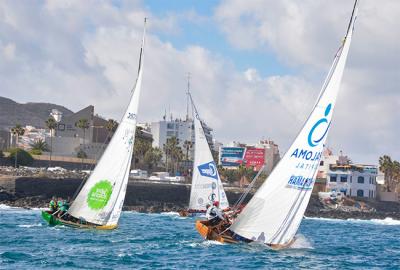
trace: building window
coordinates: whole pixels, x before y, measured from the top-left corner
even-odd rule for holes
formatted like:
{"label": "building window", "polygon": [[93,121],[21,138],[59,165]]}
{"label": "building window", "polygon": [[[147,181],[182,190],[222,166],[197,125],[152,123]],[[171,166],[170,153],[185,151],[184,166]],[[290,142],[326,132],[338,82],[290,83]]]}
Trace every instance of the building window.
{"label": "building window", "polygon": [[347,176],[341,176],[340,178],[340,182],[347,182]]}
{"label": "building window", "polygon": [[350,176],[350,183],[352,183],[352,176]]}
{"label": "building window", "polygon": [[324,165],[324,161],[322,159],[320,162],[320,166],[323,166]]}
{"label": "building window", "polygon": [[173,131],[167,131],[167,137],[171,137],[174,136],[175,132]]}
{"label": "building window", "polygon": [[364,197],[364,193],[363,190],[357,190],[357,197]]}
{"label": "building window", "polygon": [[167,129],[174,129],[174,124],[172,123],[168,123],[167,125]]}
{"label": "building window", "polygon": [[65,130],[65,124],[58,124],[58,130],[63,131]]}
{"label": "building window", "polygon": [[330,182],[337,182],[337,176],[330,176]]}
{"label": "building window", "polygon": [[[363,185],[364,181],[364,177],[363,176],[359,176],[357,180],[358,183],[362,183]],[[358,192],[358,191],[357,190],[357,192]]]}

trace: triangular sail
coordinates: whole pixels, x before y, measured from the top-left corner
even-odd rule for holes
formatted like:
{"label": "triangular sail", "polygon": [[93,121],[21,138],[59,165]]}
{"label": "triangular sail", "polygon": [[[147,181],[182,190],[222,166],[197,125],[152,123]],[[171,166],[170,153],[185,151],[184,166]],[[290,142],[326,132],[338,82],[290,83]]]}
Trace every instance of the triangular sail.
{"label": "triangular sail", "polygon": [[336,55],[332,66],[316,103],[309,117],[298,135],[289,149],[263,185],[259,189],[232,225],[231,230],[237,234],[248,239],[274,245],[283,245],[288,243],[294,238],[302,219],[310,198],[326,137],[331,124],[331,120],[351,41],[357,10],[357,0],[354,6],[353,12],[345,39]]}
{"label": "triangular sail", "polygon": [[126,191],[134,144],[140,93],[142,81],[145,34],[145,28],[144,30],[139,61],[137,80],[126,111],[119,125],[110,142],[94,170],[70,207],[69,214],[85,221],[100,225],[117,225],[124,201]]}
{"label": "triangular sail", "polygon": [[[206,210],[206,204],[215,201],[219,201],[221,210],[230,207],[216,166],[216,165],[210,150],[197,110],[195,109],[194,129],[195,131],[195,156],[194,160],[192,182],[189,206],[189,210]],[[193,107],[195,108],[192,98],[190,97]]]}

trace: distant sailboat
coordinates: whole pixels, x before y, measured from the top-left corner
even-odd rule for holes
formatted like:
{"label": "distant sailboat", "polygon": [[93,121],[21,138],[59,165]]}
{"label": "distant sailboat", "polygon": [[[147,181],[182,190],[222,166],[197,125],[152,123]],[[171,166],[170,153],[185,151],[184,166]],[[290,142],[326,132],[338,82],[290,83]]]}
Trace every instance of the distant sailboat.
{"label": "distant sailboat", "polygon": [[195,141],[195,154],[193,168],[193,172],[189,206],[187,211],[189,214],[200,213],[205,213],[207,204],[211,204],[215,201],[219,201],[220,207],[222,210],[229,209],[229,203],[224,190],[219,174],[208,143],[205,134],[199,115],[189,92],[188,94],[195,113],[194,121]]}
{"label": "distant sailboat", "polygon": [[204,237],[222,242],[232,242],[243,241],[247,242],[258,241],[277,249],[289,246],[294,240],[310,198],[328,131],[331,125],[331,120],[351,41],[357,14],[357,0],[355,2],[351,18],[345,38],[336,55],[316,103],[304,125],[291,146],[269,177],[258,190],[248,204],[233,222],[228,230],[218,231],[213,228],[207,227],[205,222],[200,221],[196,222],[196,227],[200,234]]}
{"label": "distant sailboat", "polygon": [[126,111],[119,125],[106,149],[94,170],[82,188],[73,202],[65,217],[59,217],[47,211],[42,211],[42,217],[51,225],[65,225],[84,228],[109,229],[113,229],[117,227],[119,218],[121,213],[126,193],[135,137],[137,117],[142,80],[145,37],[145,26],[142,41],[140,53],[137,79]]}

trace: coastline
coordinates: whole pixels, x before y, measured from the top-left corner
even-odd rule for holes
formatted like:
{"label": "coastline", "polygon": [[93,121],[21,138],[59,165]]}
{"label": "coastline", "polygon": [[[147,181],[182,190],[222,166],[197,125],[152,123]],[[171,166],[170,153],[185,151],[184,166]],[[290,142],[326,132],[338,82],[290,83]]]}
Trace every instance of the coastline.
{"label": "coastline", "polygon": [[[65,198],[72,197],[81,184],[82,180],[77,178],[69,178],[59,179],[39,177],[16,177],[0,177],[0,204],[29,209],[46,208],[52,196]],[[146,181],[135,181],[129,180],[128,187],[123,210],[144,213],[176,212],[187,207],[190,193],[190,185],[177,183],[158,183]],[[371,207],[367,210],[362,210],[344,211],[340,208],[334,209],[325,205],[319,200],[317,196],[312,195],[305,214],[306,217],[315,218],[329,218],[345,220],[352,219],[366,220],[391,218],[395,220],[400,220],[400,203],[370,201],[366,203]],[[238,188],[233,188],[227,187],[226,193],[229,200],[232,203],[237,201],[241,194],[242,190]],[[251,198],[252,194],[249,194],[245,202]]]}

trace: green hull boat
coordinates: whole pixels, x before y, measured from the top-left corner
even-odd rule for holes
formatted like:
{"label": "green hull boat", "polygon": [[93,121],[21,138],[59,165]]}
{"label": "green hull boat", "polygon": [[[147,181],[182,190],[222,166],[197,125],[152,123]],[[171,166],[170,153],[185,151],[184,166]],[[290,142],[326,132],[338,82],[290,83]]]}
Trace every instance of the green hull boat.
{"label": "green hull boat", "polygon": [[77,223],[61,219],[53,215],[50,212],[46,211],[42,211],[42,218],[51,226],[62,225],[77,228],[95,229],[100,230],[109,230],[114,229],[118,226],[116,225],[99,225],[87,223]]}

